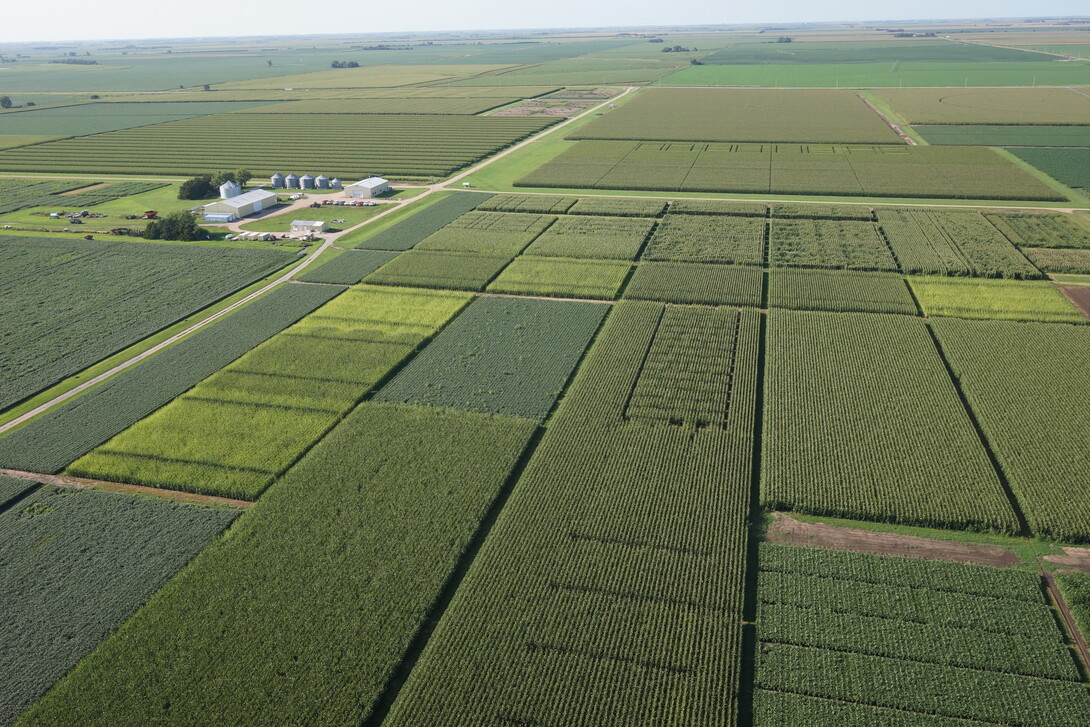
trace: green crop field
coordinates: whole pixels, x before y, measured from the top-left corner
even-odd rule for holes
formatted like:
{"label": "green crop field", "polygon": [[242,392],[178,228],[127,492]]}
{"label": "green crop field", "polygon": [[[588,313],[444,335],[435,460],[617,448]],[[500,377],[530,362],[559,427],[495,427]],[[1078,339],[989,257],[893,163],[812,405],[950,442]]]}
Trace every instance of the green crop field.
{"label": "green crop field", "polygon": [[1026,126],[1004,125],[991,126],[975,125],[922,125],[914,127],[915,131],[930,144],[939,145],[1017,146],[1032,147],[1090,147],[1090,126],[1046,126],[1042,125]]}
{"label": "green crop field", "polygon": [[636,218],[620,218],[596,216],[565,216],[559,218],[524,251],[524,255],[577,258],[595,258],[621,260],[632,260],[637,257],[654,226],[652,220]]}
{"label": "green crop field", "polygon": [[1090,249],[1090,228],[1080,223],[1071,215],[1054,213],[1012,214],[988,214],[984,216],[1018,247],[1074,248]]}
{"label": "green crop field", "polygon": [[1050,282],[989,280],[936,277],[910,277],[909,283],[925,315],[934,316],[1051,322],[1086,323],[1086,318]]}
{"label": "green crop field", "polygon": [[[73,463],[67,471],[79,476],[250,499],[255,499],[274,478],[285,471],[420,342],[455,315],[468,301],[462,294],[363,287],[351,289],[290,328],[262,344],[166,406]],[[274,385],[278,379],[291,383],[306,379],[336,387],[300,388],[296,396],[285,396],[283,388]],[[270,384],[263,390],[245,378]],[[240,383],[235,375],[246,375]]]}
{"label": "green crop field", "polygon": [[[567,135],[569,139],[601,139],[659,141],[727,142],[888,143],[898,143],[898,137],[880,117],[868,108],[863,100],[851,92],[752,90],[700,90],[651,88],[639,92],[637,98]],[[796,120],[801,115],[808,122],[802,126]]]}
{"label": "green crop field", "polygon": [[522,97],[508,96],[503,97],[453,98],[370,98],[330,100],[319,102],[308,100],[290,101],[241,109],[241,113],[308,115],[319,113],[323,115],[359,114],[444,115],[476,115],[518,101]]}
{"label": "green crop field", "polygon": [[36,109],[0,115],[0,134],[31,134],[55,136],[82,136],[185,119],[248,109],[260,105],[256,102],[210,101],[203,103],[196,102],[178,103],[83,103],[76,105]]}
{"label": "green crop field", "polygon": [[935,319],[933,327],[939,343],[1002,468],[1033,532],[1042,536],[1090,542],[1090,498],[1078,483],[1082,482],[1090,450],[1083,406],[1089,388],[1084,366],[1090,346],[1090,329],[1083,326]]}
{"label": "green crop field", "polygon": [[793,266],[861,270],[897,270],[898,266],[875,225],[870,222],[821,219],[773,219],[770,225],[769,240],[769,254],[770,264],[777,267]]}
{"label": "green crop field", "polygon": [[771,271],[768,288],[769,306],[799,310],[847,311],[915,315],[917,311],[916,305],[903,279],[896,275],[817,270],[785,269]]}
{"label": "green crop field", "polygon": [[977,147],[883,146],[833,146],[766,144],[693,144],[610,141],[581,141],[514,183],[519,187],[545,187],[713,192],[768,193],[945,198],[1059,200],[1058,193],[991,150]]}
{"label": "green crop field", "polygon": [[543,214],[565,214],[578,198],[543,195],[497,195],[477,206],[478,209],[486,211]]}
{"label": "green crop field", "polygon": [[6,625],[1,640],[0,674],[5,687],[0,698],[0,722],[8,724],[147,600],[158,588],[236,518],[238,510],[180,505],[159,499],[93,491],[72,491],[44,485],[0,516],[4,536],[0,544],[5,586],[0,593]]}
{"label": "green crop field", "polygon": [[552,224],[556,218],[551,215],[470,211],[460,216],[418,243],[414,249],[480,253],[486,255],[517,255]]}
{"label": "green crop field", "polygon": [[656,229],[644,252],[643,259],[657,261],[707,263],[762,264],[765,248],[767,231],[765,219],[724,216],[694,216],[679,214],[669,214]]}
{"label": "green crop field", "polygon": [[624,292],[624,298],[680,303],[712,305],[730,305],[758,307],[761,302],[763,273],[758,268],[715,264],[661,262],[644,262],[639,265]]}
{"label": "green crop field", "polygon": [[1044,149],[1016,148],[1011,150],[1015,155],[1066,185],[1090,193],[1090,149]]}
{"label": "green crop field", "polygon": [[1022,247],[1022,251],[1032,263],[1042,271],[1050,273],[1090,274],[1090,249],[1067,249]]}
{"label": "green crop field", "polygon": [[527,294],[569,298],[613,299],[631,270],[630,263],[610,260],[593,260],[556,257],[529,256],[516,259],[486,288],[492,293]]}
{"label": "green crop field", "polygon": [[293,257],[289,252],[202,248],[191,246],[116,243],[0,236],[0,249],[6,261],[0,284],[6,304],[0,318],[0,329],[4,330],[4,349],[0,356],[0,408],[5,408],[220,299],[283,266]]}
{"label": "green crop field", "polygon": [[606,305],[592,303],[524,300],[510,298],[480,298],[430,345],[377,394],[376,400],[394,403],[411,403],[530,418],[545,418],[608,309]]}
{"label": "green crop field", "polygon": [[770,314],[761,483],[761,498],[766,507],[794,509],[829,516],[940,526],[1016,531],[1017,523],[994,470],[922,321],[910,317],[860,313],[817,313],[775,310]]}
{"label": "green crop field", "polygon": [[[755,715],[761,724],[781,725],[797,719],[807,724],[876,724],[927,725],[1002,723],[1074,727],[1090,718],[1090,701],[1035,575],[978,566],[764,544],[759,562]],[[980,624],[950,624],[948,618],[970,615],[982,600],[1002,604],[1015,625],[1033,620],[1042,635],[1033,637],[1014,629],[1004,631],[1004,620],[986,618]],[[871,617],[868,609],[892,597],[911,603],[944,602],[945,608]],[[818,591],[803,594],[809,582],[820,584]],[[865,673],[873,682],[859,678]]]}
{"label": "green crop field", "polygon": [[1046,62],[1051,59],[1010,48],[947,42],[941,40],[891,39],[877,42],[810,42],[795,44],[785,48],[783,44],[769,41],[734,45],[702,58],[704,64],[743,65],[777,64],[790,65],[919,62]]}
{"label": "green crop field", "polygon": [[922,124],[1090,124],[1090,99],[1073,89],[1057,88],[929,89],[892,89],[875,92],[875,96],[884,102],[909,123]]}
{"label": "green crop field", "polygon": [[[247,168],[262,176],[304,167],[347,179],[379,174],[400,177],[443,177],[549,126],[553,119],[460,116],[304,115],[288,118],[278,114],[221,114],[54,142],[0,152],[0,170],[6,171],[116,173],[183,175],[202,173],[211,168]],[[346,146],[346,136],[356,141]],[[254,137],[263,141],[255,146]]]}
{"label": "green crop field", "polygon": [[512,260],[513,255],[486,255],[445,251],[411,250],[400,255],[366,277],[363,281],[369,284],[411,286],[459,290],[480,291]]}

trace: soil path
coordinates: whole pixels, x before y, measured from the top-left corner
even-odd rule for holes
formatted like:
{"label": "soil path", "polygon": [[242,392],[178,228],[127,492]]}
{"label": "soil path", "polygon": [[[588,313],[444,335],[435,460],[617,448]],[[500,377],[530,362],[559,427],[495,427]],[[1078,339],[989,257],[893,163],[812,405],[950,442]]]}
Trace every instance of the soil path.
{"label": "soil path", "polygon": [[1048,591],[1058,610],[1082,660],[1084,667],[1090,668],[1090,650],[1084,636],[1080,630],[1056,582],[1053,574],[1045,569],[1039,573],[1044,580]]}
{"label": "soil path", "polygon": [[1062,547],[1064,555],[1047,555],[1043,556],[1043,560],[1051,564],[1082,572],[1090,573],[1090,549],[1075,547]]}
{"label": "soil path", "polygon": [[864,103],[890,127],[907,145],[917,145],[917,141],[911,137],[897,124],[860,93],[854,94]]}
{"label": "soil path", "polygon": [[797,545],[816,546],[882,555],[902,556],[1004,567],[1022,562],[1020,558],[1012,552],[995,545],[955,542],[891,533],[879,532],[800,521],[786,514],[773,512],[774,521],[767,534],[767,540]]}
{"label": "soil path", "polygon": [[151,487],[58,475],[52,475],[0,468],[0,474],[19,479],[29,480],[64,488],[85,489],[98,489],[140,495],[148,495],[190,504],[219,505],[242,509],[246,509],[252,506],[253,502],[222,497],[177,491]]}

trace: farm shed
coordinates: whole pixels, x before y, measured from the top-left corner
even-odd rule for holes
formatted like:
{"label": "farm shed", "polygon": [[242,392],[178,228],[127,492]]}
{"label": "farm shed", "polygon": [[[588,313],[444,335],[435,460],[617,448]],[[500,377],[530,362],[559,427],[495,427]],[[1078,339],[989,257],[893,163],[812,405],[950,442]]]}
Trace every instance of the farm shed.
{"label": "farm shed", "polygon": [[345,187],[345,196],[353,198],[369,198],[376,197],[390,190],[390,186],[388,180],[377,177],[371,177]]}
{"label": "farm shed", "polygon": [[327,230],[329,226],[328,221],[318,221],[296,220],[291,223],[291,232],[323,232]]}
{"label": "farm shed", "polygon": [[215,221],[232,221],[274,206],[279,202],[275,193],[262,189],[258,189],[229,198],[210,203],[204,206],[204,221],[213,222],[209,215],[218,217],[233,215],[233,219],[223,220],[219,218]]}

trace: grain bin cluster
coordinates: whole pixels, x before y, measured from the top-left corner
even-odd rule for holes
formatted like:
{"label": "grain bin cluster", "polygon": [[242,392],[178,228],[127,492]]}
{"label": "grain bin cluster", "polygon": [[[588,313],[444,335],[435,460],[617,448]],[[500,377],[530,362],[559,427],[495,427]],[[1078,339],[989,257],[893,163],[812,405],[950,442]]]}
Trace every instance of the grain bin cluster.
{"label": "grain bin cluster", "polygon": [[277,173],[272,175],[270,179],[272,188],[277,189],[283,188],[290,189],[342,189],[342,184],[339,178],[329,178],[326,174],[321,174],[316,177],[306,174],[299,176],[293,173],[286,175]]}

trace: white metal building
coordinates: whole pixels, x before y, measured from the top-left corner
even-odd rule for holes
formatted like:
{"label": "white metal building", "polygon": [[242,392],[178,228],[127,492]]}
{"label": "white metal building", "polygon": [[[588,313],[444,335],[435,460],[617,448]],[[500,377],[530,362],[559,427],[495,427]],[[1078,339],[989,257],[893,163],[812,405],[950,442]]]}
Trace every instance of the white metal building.
{"label": "white metal building", "polygon": [[290,227],[292,232],[311,232],[315,233],[324,232],[330,227],[328,221],[318,221],[296,220],[292,222]]}
{"label": "white metal building", "polygon": [[390,190],[390,185],[388,180],[377,177],[371,177],[345,187],[345,196],[353,198],[369,198],[376,197]]}
{"label": "white metal building", "polygon": [[258,189],[229,198],[220,200],[204,205],[204,221],[209,222],[230,222],[274,206],[279,202],[275,193],[262,189]]}

